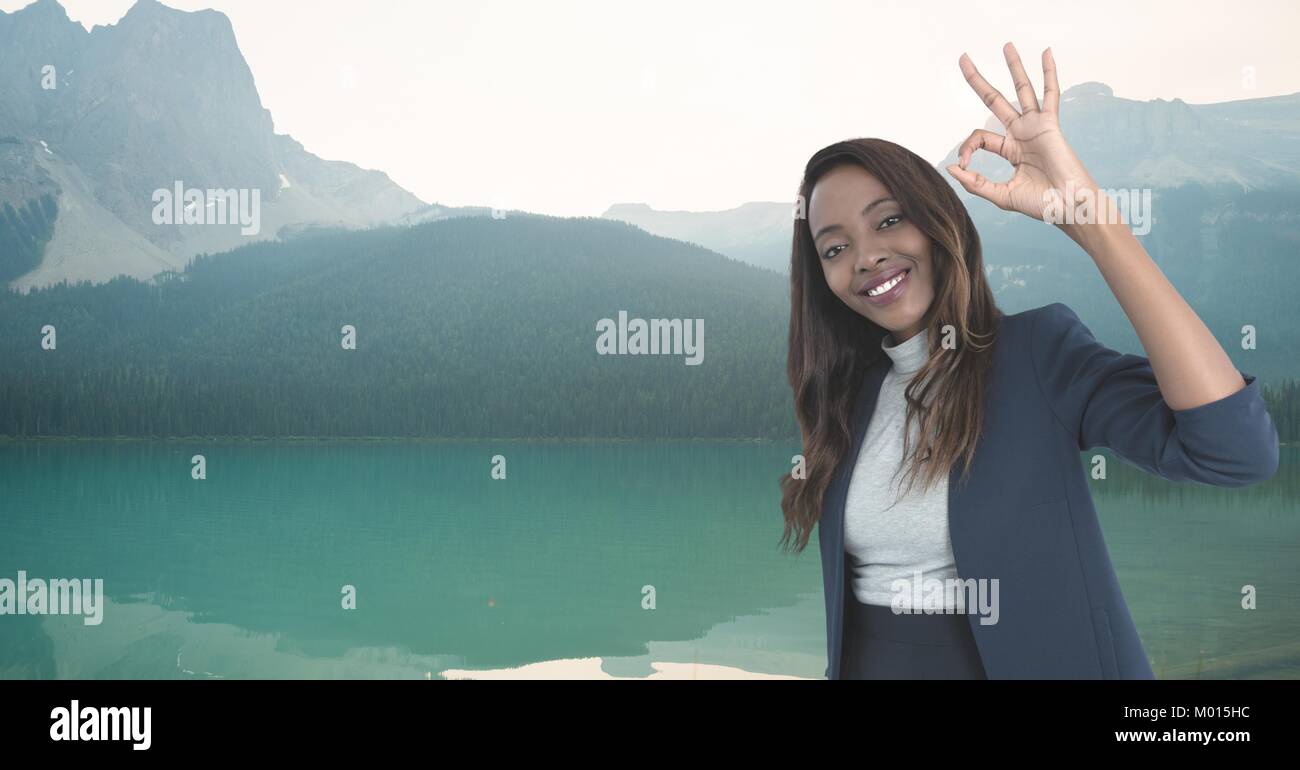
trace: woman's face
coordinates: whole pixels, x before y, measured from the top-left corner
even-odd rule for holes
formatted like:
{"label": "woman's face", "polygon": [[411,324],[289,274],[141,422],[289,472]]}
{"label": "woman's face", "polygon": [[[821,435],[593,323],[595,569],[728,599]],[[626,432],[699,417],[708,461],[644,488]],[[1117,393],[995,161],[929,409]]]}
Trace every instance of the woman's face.
{"label": "woman's face", "polygon": [[[921,330],[921,320],[934,298],[934,287],[930,239],[903,214],[901,207],[877,178],[858,164],[845,164],[825,173],[814,186],[809,203],[809,224],[828,286],[851,309],[893,334],[893,343],[901,343]],[[867,292],[896,282],[882,293]]]}

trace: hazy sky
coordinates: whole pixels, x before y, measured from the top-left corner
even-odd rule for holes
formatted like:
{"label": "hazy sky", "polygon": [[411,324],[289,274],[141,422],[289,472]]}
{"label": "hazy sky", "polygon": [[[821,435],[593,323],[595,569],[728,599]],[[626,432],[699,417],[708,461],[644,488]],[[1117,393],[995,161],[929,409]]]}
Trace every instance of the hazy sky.
{"label": "hazy sky", "polygon": [[[1300,25],[1300,4],[1291,0],[1048,3],[1044,2],[856,2],[586,1],[298,0],[168,0],[167,5],[187,10],[213,7],[227,14],[278,132],[291,134],[317,155],[379,169],[426,201],[455,205],[486,205],[567,216],[598,215],[614,202],[644,202],[661,209],[719,210],[753,200],[793,200],[804,163],[819,147],[849,136],[879,136],[905,145],[935,163],[990,114],[962,77],[956,60],[964,50],[995,86],[1015,99],[1000,48],[1015,42],[1041,96],[1041,50],[1052,45],[1063,89],[1091,79],[1109,84],[1118,97],[1207,103],[1300,92],[1300,65],[1293,40]],[[61,0],[71,17],[88,26],[117,22],[134,0]],[[27,0],[0,0],[6,12],[25,6]],[[1242,76],[1253,66],[1253,90]]]}

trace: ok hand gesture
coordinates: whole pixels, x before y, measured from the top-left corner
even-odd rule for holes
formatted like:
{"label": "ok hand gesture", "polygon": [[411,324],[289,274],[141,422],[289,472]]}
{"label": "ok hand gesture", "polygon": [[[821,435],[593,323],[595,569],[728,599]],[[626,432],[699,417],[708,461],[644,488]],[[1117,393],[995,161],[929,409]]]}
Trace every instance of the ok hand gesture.
{"label": "ok hand gesture", "polygon": [[[946,169],[968,192],[988,200],[1003,210],[1018,211],[1038,220],[1044,220],[1044,212],[1054,191],[1067,206],[1072,205],[1067,191],[1084,189],[1097,190],[1097,185],[1070,147],[1060,129],[1058,118],[1059,90],[1054,61],[1049,47],[1043,51],[1044,91],[1041,109],[1015,48],[1009,41],[1003,49],[1021,108],[1019,112],[992,86],[984,79],[966,54],[962,54],[959,65],[967,81],[1006,129],[1006,136],[982,129],[974,130],[959,148],[960,163],[949,165]],[[1014,166],[1014,175],[1008,182],[994,182],[968,168],[972,154],[981,148],[1004,158]]]}

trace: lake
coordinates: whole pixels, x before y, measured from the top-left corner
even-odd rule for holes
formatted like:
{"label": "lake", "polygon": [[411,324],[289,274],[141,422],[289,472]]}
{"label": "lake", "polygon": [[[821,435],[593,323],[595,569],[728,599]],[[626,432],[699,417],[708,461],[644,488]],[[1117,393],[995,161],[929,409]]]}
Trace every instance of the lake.
{"label": "lake", "polygon": [[[667,677],[822,677],[825,667],[824,608],[816,532],[803,555],[782,554],[778,480],[799,448],[797,442],[263,441],[0,441],[0,578],[103,578],[102,624],[87,625],[76,615],[0,615],[0,678],[252,678]],[[1300,678],[1300,449],[1286,446],[1276,478],[1245,490],[1166,483],[1110,457],[1107,479],[1090,481],[1119,580],[1158,678]],[[191,479],[191,456],[206,457],[206,480]],[[1257,609],[1241,609],[1244,585],[1256,586]],[[506,479],[491,477],[496,454],[506,457]],[[354,588],[356,609],[343,609],[344,586]],[[653,586],[654,609],[642,608],[645,586]]]}

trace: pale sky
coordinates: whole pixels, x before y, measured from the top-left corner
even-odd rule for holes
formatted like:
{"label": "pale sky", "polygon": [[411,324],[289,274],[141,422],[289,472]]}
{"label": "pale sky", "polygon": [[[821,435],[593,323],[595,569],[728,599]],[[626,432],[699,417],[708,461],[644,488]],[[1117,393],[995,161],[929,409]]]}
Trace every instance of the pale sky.
{"label": "pale sky", "polygon": [[[1091,1],[1087,3],[847,0],[794,2],[505,0],[165,0],[179,9],[215,8],[227,14],[278,132],[291,134],[315,154],[381,170],[426,201],[454,205],[484,205],[564,216],[598,215],[615,202],[644,202],[662,210],[721,210],[754,200],[793,201],[804,163],[821,146],[848,137],[877,136],[898,142],[935,163],[990,115],[962,77],[956,61],[966,51],[984,76],[1012,100],[1015,93],[1000,48],[1014,42],[1041,98],[1041,50],[1052,45],[1062,88],[1092,80],[1108,83],[1118,97],[1210,103],[1300,92],[1300,61],[1295,50],[1300,4],[1291,0]],[[89,27],[117,22],[134,0],[61,0],[70,17]],[[0,0],[5,12],[25,6],[28,0]]]}

